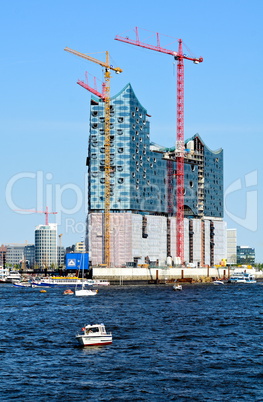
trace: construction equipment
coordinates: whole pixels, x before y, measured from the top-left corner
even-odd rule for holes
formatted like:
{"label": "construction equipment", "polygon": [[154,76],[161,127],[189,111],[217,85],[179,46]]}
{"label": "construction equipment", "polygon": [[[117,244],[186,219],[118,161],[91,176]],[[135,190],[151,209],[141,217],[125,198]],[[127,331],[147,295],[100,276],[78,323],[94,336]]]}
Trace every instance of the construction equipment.
{"label": "construction equipment", "polygon": [[49,213],[48,208],[47,206],[45,211],[40,211],[28,209],[19,209],[15,211],[22,211],[32,213],[44,213],[45,215],[45,224],[46,226],[49,225],[48,215],[51,214],[57,214],[57,212],[50,212]]}
{"label": "construction equipment", "polygon": [[203,61],[203,58],[193,58],[183,54],[182,39],[178,39],[178,51],[169,50],[161,47],[159,33],[156,34],[157,42],[156,46],[141,42],[139,38],[138,27],[136,27],[135,30],[136,36],[136,40],[132,40],[127,37],[116,36],[115,39],[123,42],[170,55],[172,55],[177,62],[177,136],[175,156],[176,160],[176,203],[177,207],[176,216],[176,230],[177,234],[176,239],[176,248],[177,256],[180,258],[182,264],[184,261],[184,63],[184,59],[193,61],[196,65],[197,64]]}
{"label": "construction equipment", "polygon": [[64,50],[69,52],[75,55],[98,64],[105,68],[104,75],[105,82],[102,93],[100,93],[81,81],[78,81],[78,84],[82,86],[86,89],[98,96],[104,101],[104,109],[105,121],[104,126],[105,138],[105,142],[104,146],[105,150],[105,179],[104,202],[104,262],[108,268],[110,265],[110,169],[111,171],[110,164],[110,78],[111,80],[110,70],[114,70],[117,74],[122,72],[122,69],[118,67],[114,67],[109,64],[109,53],[110,52],[106,51],[106,60],[107,61],[103,62],[85,54],[79,52],[66,47]]}

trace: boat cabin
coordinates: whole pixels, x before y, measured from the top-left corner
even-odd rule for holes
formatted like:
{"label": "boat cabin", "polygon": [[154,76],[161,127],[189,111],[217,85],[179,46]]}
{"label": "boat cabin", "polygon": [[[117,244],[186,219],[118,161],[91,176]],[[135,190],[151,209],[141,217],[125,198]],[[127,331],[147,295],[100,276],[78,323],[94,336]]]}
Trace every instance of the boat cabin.
{"label": "boat cabin", "polygon": [[106,330],[104,324],[97,324],[93,325],[88,325],[84,328],[83,329],[85,333],[85,334],[94,335],[98,335],[98,333],[106,333]]}

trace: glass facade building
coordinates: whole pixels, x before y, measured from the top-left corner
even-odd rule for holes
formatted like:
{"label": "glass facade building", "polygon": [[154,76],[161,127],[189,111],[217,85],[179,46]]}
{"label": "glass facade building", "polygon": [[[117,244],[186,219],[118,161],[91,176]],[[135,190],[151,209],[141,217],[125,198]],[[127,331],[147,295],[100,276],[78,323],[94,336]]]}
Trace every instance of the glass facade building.
{"label": "glass facade building", "polygon": [[7,245],[6,248],[6,263],[10,265],[11,266],[19,265],[20,263],[24,258],[24,249],[25,245]]}
{"label": "glass facade building", "polygon": [[[127,212],[171,216],[176,214],[176,174],[175,149],[169,149],[150,142],[150,127],[149,116],[146,110],[140,103],[129,83],[118,94],[111,98],[111,128],[110,137],[111,151],[110,155],[111,163],[111,191],[110,208],[111,212]],[[204,143],[198,134],[185,141],[185,164],[184,168],[185,186],[185,216],[191,218],[201,218],[205,216],[223,218],[223,150],[211,151]],[[89,212],[104,212],[105,154],[104,143],[105,139],[104,126],[104,103],[98,98],[92,96],[91,100],[89,145],[87,162],[89,177]]]}
{"label": "glass facade building", "polygon": [[251,265],[255,264],[255,249],[247,246],[237,246],[237,264],[240,265]]}
{"label": "glass facade building", "polygon": [[35,246],[33,245],[26,245],[24,249],[24,257],[26,261],[27,267],[28,268],[32,268],[34,267],[35,257]]}

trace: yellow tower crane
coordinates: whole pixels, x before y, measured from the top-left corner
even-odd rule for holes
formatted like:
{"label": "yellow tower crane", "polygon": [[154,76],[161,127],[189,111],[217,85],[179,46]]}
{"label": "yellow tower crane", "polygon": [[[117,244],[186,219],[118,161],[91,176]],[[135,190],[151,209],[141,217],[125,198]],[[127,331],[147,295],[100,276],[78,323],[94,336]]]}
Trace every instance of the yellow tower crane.
{"label": "yellow tower crane", "polygon": [[111,80],[110,70],[114,70],[117,74],[122,72],[122,69],[118,67],[114,67],[109,64],[109,53],[110,52],[106,51],[106,61],[104,62],[87,55],[71,49],[67,47],[64,50],[73,54],[80,57],[98,64],[105,68],[104,75],[105,82],[104,93],[100,96],[104,102],[104,107],[105,123],[104,127],[105,135],[105,142],[104,146],[105,150],[105,171],[104,210],[104,262],[108,268],[110,266],[110,173],[111,169],[110,164],[110,78]]}

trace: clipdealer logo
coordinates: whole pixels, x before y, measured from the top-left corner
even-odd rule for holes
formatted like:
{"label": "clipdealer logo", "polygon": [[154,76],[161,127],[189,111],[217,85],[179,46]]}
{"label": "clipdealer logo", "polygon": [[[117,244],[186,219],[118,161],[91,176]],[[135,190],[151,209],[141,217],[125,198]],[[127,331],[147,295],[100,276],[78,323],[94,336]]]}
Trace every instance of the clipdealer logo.
{"label": "clipdealer logo", "polygon": [[[87,211],[88,201],[87,197],[88,181],[88,175],[85,174],[82,188],[73,183],[68,183],[63,185],[51,183],[53,177],[52,173],[45,173],[42,171],[35,172],[20,172],[11,177],[6,186],[5,196],[7,204],[11,210],[21,214],[28,214],[33,213],[32,210],[39,211],[44,211],[48,205],[50,211],[56,211],[55,219],[57,224],[61,226],[63,215],[72,215],[65,219],[66,232],[79,233],[85,232],[86,228],[86,221],[76,222],[72,216],[78,212],[84,207],[84,214],[87,215]],[[245,175],[243,179],[239,178],[229,185],[225,191],[224,196],[225,213],[232,221],[245,228],[251,231],[256,231],[258,227],[258,191],[256,187],[258,184],[258,172],[255,170]],[[32,196],[34,195],[35,207],[21,208],[18,197],[14,195],[17,186],[22,185],[23,180],[32,180]],[[233,208],[227,208],[227,200],[234,192],[240,192],[240,203],[244,203],[245,213],[242,217],[233,212]],[[153,194],[148,197],[150,201],[155,198],[159,199],[158,194],[158,186],[155,185]],[[66,207],[69,194],[71,199],[74,198],[75,201],[71,208]],[[144,207],[145,199],[141,196],[141,210]],[[25,209],[31,210],[31,212]]]}
{"label": "clipdealer logo", "polygon": [[[225,192],[224,202],[225,206],[225,211],[229,218],[234,222],[247,229],[251,231],[256,231],[258,227],[258,191],[256,187],[258,184],[258,174],[257,169],[245,175],[243,180],[240,178],[235,181],[230,185],[228,187]],[[236,215],[228,209],[226,207],[226,201],[229,196],[237,191],[241,194],[245,194],[245,198],[240,195],[240,203],[244,203],[245,211],[244,218]]]}

